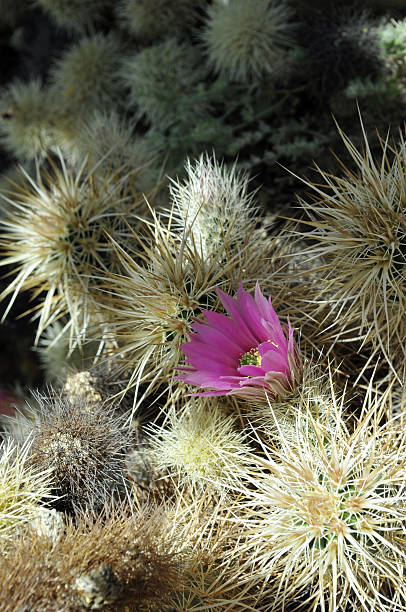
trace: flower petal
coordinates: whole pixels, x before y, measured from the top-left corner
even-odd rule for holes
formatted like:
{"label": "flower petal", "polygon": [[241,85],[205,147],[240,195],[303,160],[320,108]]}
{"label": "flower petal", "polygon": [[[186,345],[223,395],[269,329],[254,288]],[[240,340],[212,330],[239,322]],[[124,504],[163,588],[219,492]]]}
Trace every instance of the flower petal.
{"label": "flower petal", "polygon": [[250,341],[250,346],[255,346],[258,342],[256,338],[251,331],[245,322],[244,317],[240,314],[239,305],[232,298],[223,292],[219,289],[216,290],[224,306],[230,315],[237,325],[247,337]]}
{"label": "flower petal", "polygon": [[266,372],[265,371],[262,367],[260,367],[252,365],[244,365],[239,368],[238,367],[238,372],[243,376],[264,376]]}
{"label": "flower petal", "polygon": [[220,330],[203,323],[197,323],[193,325],[193,329],[199,336],[199,340],[203,343],[216,347],[226,354],[239,356],[242,351],[241,346],[228,337],[220,328]]}
{"label": "flower petal", "polygon": [[201,371],[197,371],[187,374],[182,374],[177,377],[183,381],[196,386],[201,387],[211,388],[219,390],[227,390],[231,388],[230,383],[226,380],[222,380],[222,376],[216,376],[209,372]]}
{"label": "flower petal", "polygon": [[245,322],[256,339],[256,344],[264,341],[268,339],[268,334],[266,328],[262,325],[263,319],[256,303],[253,297],[240,286],[237,293],[237,298],[240,309],[243,314]]}
{"label": "flower petal", "polygon": [[235,374],[238,361],[231,355],[215,347],[206,345],[194,339],[191,341],[180,346],[192,365],[197,368],[203,368],[201,360],[209,359],[214,363],[221,365],[228,370],[228,369],[232,368],[232,373]]}
{"label": "flower petal", "polygon": [[239,345],[243,354],[253,346],[252,342],[252,338],[250,334],[245,334],[243,330],[236,325],[232,320],[225,315],[220,313],[204,310],[203,313],[208,322],[209,325],[218,329],[237,345]]}
{"label": "flower petal", "polygon": [[290,370],[289,362],[286,354],[273,350],[261,351],[259,346],[258,350],[262,358],[262,363],[261,365],[265,372],[273,371],[286,372]]}

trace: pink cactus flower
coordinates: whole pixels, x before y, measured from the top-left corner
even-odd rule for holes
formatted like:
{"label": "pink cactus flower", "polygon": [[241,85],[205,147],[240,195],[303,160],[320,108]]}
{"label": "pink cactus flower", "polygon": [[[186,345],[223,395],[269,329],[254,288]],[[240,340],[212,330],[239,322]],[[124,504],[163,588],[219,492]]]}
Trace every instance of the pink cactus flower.
{"label": "pink cactus flower", "polygon": [[240,284],[236,301],[219,289],[217,292],[230,317],[216,312],[203,311],[206,322],[196,323],[192,326],[194,333],[189,342],[181,346],[190,364],[178,369],[184,373],[177,377],[189,384],[208,390],[194,395],[234,395],[250,399],[262,399],[267,395],[271,398],[281,398],[293,390],[301,376],[301,364],[299,354],[293,336],[293,330],[289,321],[284,331],[271,303],[271,298],[267,299],[263,296],[257,282],[254,299]]}

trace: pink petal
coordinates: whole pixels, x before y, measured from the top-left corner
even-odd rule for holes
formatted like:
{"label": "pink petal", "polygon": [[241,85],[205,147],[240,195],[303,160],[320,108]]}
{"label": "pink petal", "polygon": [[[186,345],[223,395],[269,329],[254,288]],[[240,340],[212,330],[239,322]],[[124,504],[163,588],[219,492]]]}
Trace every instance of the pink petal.
{"label": "pink petal", "polygon": [[244,365],[237,369],[239,373],[244,376],[264,376],[265,374],[265,370],[261,367],[256,366],[252,365]]}
{"label": "pink petal", "polygon": [[220,330],[203,323],[194,324],[193,329],[198,334],[200,342],[215,346],[226,354],[232,354],[239,356],[242,352],[240,344],[236,343]]}
{"label": "pink petal", "polygon": [[240,385],[241,387],[247,386],[268,387],[268,383],[265,378],[262,376],[260,377],[248,377],[241,380]]}
{"label": "pink petal", "polygon": [[286,356],[280,353],[273,351],[267,351],[262,357],[262,368],[267,372],[271,371],[286,372],[290,371],[289,363]]}
{"label": "pink petal", "polygon": [[201,396],[223,396],[228,395],[232,392],[229,390],[212,390],[214,391],[210,391],[193,393],[186,394],[186,396],[190,397]]}
{"label": "pink petal", "polygon": [[292,327],[288,317],[288,350],[293,356],[294,354],[294,340],[293,336],[294,328]]}
{"label": "pink petal", "polygon": [[197,366],[197,362],[203,359],[209,359],[214,362],[227,368],[233,368],[233,374],[238,364],[238,362],[235,357],[221,350],[211,346],[210,347],[192,338],[192,341],[180,346],[192,365],[196,367],[202,367],[202,365]]}
{"label": "pink petal", "polygon": [[253,297],[240,286],[237,295],[238,303],[240,307],[240,311],[243,313],[244,319],[256,339],[256,343],[260,343],[268,338],[267,331],[262,324],[262,317],[261,317],[256,303]]}
{"label": "pink petal", "polygon": [[272,318],[272,311],[273,309],[261,292],[258,281],[255,288],[255,301],[259,312],[262,318],[270,321]]}
{"label": "pink petal", "polygon": [[246,334],[229,318],[223,314],[205,310],[203,313],[211,327],[214,327],[218,329],[237,345],[239,345],[241,349],[241,353],[243,353],[250,349],[253,345],[251,335]]}
{"label": "pink petal", "polygon": [[267,338],[274,341],[278,345],[280,349],[287,350],[287,341],[281,326],[279,322],[278,328],[275,328],[275,326],[267,321],[263,320],[262,323],[267,332]]}
{"label": "pink petal", "polygon": [[221,389],[226,390],[231,387],[227,380],[223,381],[221,376],[215,376],[207,372],[198,371],[188,374],[180,375],[178,378],[183,381],[200,387],[205,387],[212,388],[220,390]]}
{"label": "pink petal", "polygon": [[231,297],[226,294],[219,289],[216,290],[224,306],[230,315],[237,325],[247,337],[250,341],[251,347],[256,345],[258,341],[249,328],[245,322],[243,316],[241,316],[238,305],[234,301]]}

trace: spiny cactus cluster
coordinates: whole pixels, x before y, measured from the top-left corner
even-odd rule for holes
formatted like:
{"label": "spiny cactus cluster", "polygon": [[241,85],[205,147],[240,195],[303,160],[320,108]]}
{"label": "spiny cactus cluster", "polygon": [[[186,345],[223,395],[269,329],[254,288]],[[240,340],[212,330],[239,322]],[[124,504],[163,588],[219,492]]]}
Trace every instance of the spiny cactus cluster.
{"label": "spiny cactus cluster", "polygon": [[[359,7],[301,10],[303,3],[280,0],[145,1],[37,2],[26,9],[0,0],[6,30],[32,16],[59,32],[59,44],[46,71],[7,83],[1,105],[2,144],[20,165],[1,182],[0,263],[5,271],[0,294],[4,326],[16,312],[28,315],[34,328],[33,349],[44,371],[41,388],[0,388],[0,611],[223,611],[406,612],[406,522],[405,499],[406,457],[406,144],[404,127],[396,131],[404,95],[406,18]],[[349,110],[348,99],[358,96],[359,114]],[[337,150],[331,163],[324,153],[330,144]],[[302,169],[317,158],[311,176]],[[283,161],[285,177],[272,164]],[[336,108],[336,125],[327,115]]]}
{"label": "spiny cactus cluster", "polygon": [[[22,36],[30,23],[41,20],[41,28],[59,32],[60,39],[49,51],[49,67],[27,65],[27,77],[17,77],[6,83],[0,99],[0,129],[2,142],[9,155],[30,161],[42,152],[53,152],[60,147],[66,155],[94,154],[100,135],[83,136],[96,116],[105,113],[119,117],[104,123],[105,140],[113,145],[122,138],[116,131],[117,120],[126,122],[132,143],[132,154],[142,156],[150,171],[149,189],[162,178],[162,172],[182,173],[186,156],[196,158],[207,149],[231,162],[238,156],[239,164],[289,185],[291,181],[274,162],[305,168],[311,158],[326,159],[329,146],[340,146],[330,122],[332,111],[345,128],[349,123],[354,130],[355,99],[362,103],[365,113],[382,129],[386,129],[385,107],[389,107],[394,126],[402,122],[399,106],[404,100],[404,22],[366,6],[340,5],[315,8],[313,2],[303,8],[298,0],[206,0],[198,5],[188,0],[137,0],[76,2],[36,0],[26,14],[27,7],[3,0],[4,27],[15,22],[20,25]],[[22,54],[18,40],[10,39],[10,48]]]}
{"label": "spiny cactus cluster", "polygon": [[[59,389],[35,394],[4,420],[5,435],[22,455],[22,469],[30,473],[35,496],[36,475],[47,474],[47,491],[38,490],[35,505],[47,512],[58,511],[66,525],[63,532],[42,528],[38,537],[29,502],[19,501],[19,521],[11,521],[4,535],[3,571],[12,577],[17,604],[84,609],[187,609],[276,609],[301,601],[336,610],[361,604],[380,612],[391,599],[401,610],[406,593],[402,571],[405,518],[402,504],[406,457],[403,429],[405,360],[402,350],[400,319],[377,316],[390,310],[383,300],[401,301],[401,267],[392,250],[401,246],[404,140],[385,149],[380,172],[368,149],[363,157],[343,134],[359,167],[343,178],[323,175],[336,190],[332,196],[315,183],[317,202],[302,205],[310,216],[309,231],[300,231],[289,221],[275,227],[263,225],[245,174],[222,165],[208,155],[186,165],[187,178],[171,187],[172,207],[160,211],[151,207],[133,219],[127,213],[125,240],[105,232],[102,258],[94,257],[87,274],[96,296],[94,311],[77,339],[75,318],[87,304],[82,298],[75,310],[64,312],[65,326],[38,349],[43,353],[59,345]],[[132,552],[135,523],[158,507],[172,535],[155,528],[148,554],[143,547]],[[19,566],[34,585],[37,569],[28,566],[26,542],[48,568],[40,587],[22,591],[20,576],[10,569]],[[340,235],[347,257],[356,248],[354,264],[367,267],[370,285],[338,264]],[[69,373],[69,329],[75,350],[92,347],[86,371]],[[103,538],[99,551],[89,551],[86,568],[75,556],[82,528],[92,538]],[[107,522],[113,534],[126,521],[126,558],[99,528]],[[382,241],[387,231],[397,241],[385,260],[374,253],[371,235]],[[12,212],[13,226],[2,235],[5,249],[14,243],[19,216]],[[147,582],[162,571],[165,588],[151,592]],[[24,278],[32,268],[32,256],[28,250],[18,273]],[[38,277],[33,288],[38,296],[47,291],[47,280]],[[67,545],[72,553],[67,567],[56,561]],[[53,317],[38,316],[44,329],[57,329]],[[5,518],[16,502],[7,494],[3,505]],[[8,445],[2,456],[12,474],[12,455]],[[362,330],[346,345],[349,326]],[[49,311],[48,301],[37,301],[38,313]],[[82,514],[90,512],[95,520],[82,527]],[[58,264],[64,270],[69,251],[60,254]],[[341,286],[351,295],[351,313],[341,306],[349,301]],[[371,210],[368,216],[354,213],[358,205]],[[327,215],[340,221],[336,227],[323,221]],[[46,247],[35,258],[50,260]],[[19,292],[29,289],[21,282],[12,288]],[[388,345],[382,341],[390,328]],[[342,219],[348,205],[347,224]]]}

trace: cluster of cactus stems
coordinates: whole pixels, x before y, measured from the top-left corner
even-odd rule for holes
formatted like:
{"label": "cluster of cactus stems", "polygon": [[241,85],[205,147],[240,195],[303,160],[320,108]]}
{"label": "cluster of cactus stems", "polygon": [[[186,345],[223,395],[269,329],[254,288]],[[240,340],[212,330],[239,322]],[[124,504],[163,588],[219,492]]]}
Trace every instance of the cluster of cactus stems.
{"label": "cluster of cactus stems", "polygon": [[[162,168],[172,175],[183,172],[185,157],[198,158],[204,151],[213,149],[231,163],[238,155],[239,163],[261,175],[268,172],[286,184],[292,184],[288,176],[277,172],[275,162],[304,169],[311,158],[326,159],[329,147],[340,144],[331,125],[331,112],[343,123],[354,125],[355,98],[362,104],[365,116],[386,131],[388,108],[394,125],[401,125],[406,86],[406,52],[405,21],[350,3],[318,8],[306,0],[204,0],[199,3],[188,0],[88,0],[33,0],[31,20],[49,18],[52,29],[64,34],[58,48],[50,48],[48,68],[28,68],[26,77],[10,79],[0,94],[0,139],[7,152],[19,159],[32,160],[46,151],[61,149],[71,160],[88,153],[98,160],[114,145],[123,165],[138,163],[140,172],[136,183],[150,189],[160,180]],[[10,28],[30,19],[25,2],[0,0],[0,24]],[[18,35],[9,48],[19,51]],[[118,130],[123,119],[126,129]],[[316,120],[312,109],[319,108]],[[105,129],[100,131],[100,115]]]}
{"label": "cluster of cactus stems", "polygon": [[116,169],[71,165],[61,157],[38,166],[38,177],[10,187],[1,246],[16,274],[2,295],[11,308],[16,295],[29,289],[34,296],[33,316],[38,322],[38,347],[54,385],[18,400],[8,397],[8,415],[3,415],[2,486],[0,497],[0,609],[77,610],[288,610],[294,604],[305,610],[405,610],[405,497],[406,457],[404,376],[406,363],[402,330],[405,231],[404,202],[406,149],[402,135],[397,142],[382,141],[382,159],[371,157],[366,133],[364,154],[342,133],[355,165],[340,177],[319,171],[326,185],[306,183],[314,191],[314,202],[301,202],[308,219],[266,225],[250,190],[248,174],[207,155],[187,162],[185,179],[171,182],[169,207],[143,201],[121,181]]}
{"label": "cluster of cactus stems", "polygon": [[[245,161],[229,160],[231,149],[205,148],[195,134],[222,112],[218,102],[227,89],[237,97],[223,126],[240,138],[242,157],[247,140],[232,121],[260,122],[267,82],[282,86],[284,69],[291,79],[301,61],[312,64],[314,88],[330,87],[321,55],[312,60],[317,41],[330,32],[338,95],[370,72],[374,91],[400,77],[396,96],[403,96],[401,73],[406,63],[406,22],[379,22],[365,11],[337,9],[339,32],[329,16],[313,8],[305,19],[318,18],[314,44],[307,44],[300,16],[288,2],[273,0],[215,0],[200,7],[189,0],[137,0],[76,2],[37,0],[35,4],[77,39],[51,67],[48,84],[15,82],[7,89],[11,110],[3,116],[3,142],[25,166],[1,188],[0,264],[7,272],[0,299],[4,303],[3,320],[12,316],[16,301],[26,300],[26,313],[36,325],[35,350],[43,366],[45,383],[41,389],[0,391],[0,611],[195,611],[406,612],[406,141],[404,130],[375,138],[361,113],[357,118],[362,145],[336,126],[344,157],[340,173],[315,165],[316,180],[308,179],[293,165],[289,174],[306,187],[297,200],[296,213],[270,219]],[[176,130],[193,132],[199,144],[186,159]],[[167,145],[173,170],[164,185],[162,150]],[[346,57],[364,57],[364,73],[346,67]],[[199,33],[193,44],[185,33]],[[107,28],[108,19],[115,19],[116,29]]]}

